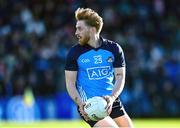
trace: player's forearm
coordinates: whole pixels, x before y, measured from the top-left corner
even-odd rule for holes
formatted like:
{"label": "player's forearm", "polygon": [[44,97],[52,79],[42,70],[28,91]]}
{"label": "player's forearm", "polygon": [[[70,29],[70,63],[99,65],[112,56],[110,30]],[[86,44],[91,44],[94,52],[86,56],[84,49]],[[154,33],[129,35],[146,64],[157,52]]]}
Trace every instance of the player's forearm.
{"label": "player's forearm", "polygon": [[124,87],[125,79],[123,76],[121,76],[116,80],[113,91],[112,92],[112,96],[114,96],[116,98],[120,95]]}
{"label": "player's forearm", "polygon": [[66,85],[66,86],[68,93],[75,103],[78,105],[82,103],[82,101],[76,88],[75,85],[69,84]]}
{"label": "player's forearm", "polygon": [[120,68],[122,69],[115,69],[116,73],[115,71],[115,77],[116,81],[115,79],[115,84],[112,92],[112,96],[114,96],[116,98],[120,95],[124,87],[125,81],[125,68]]}
{"label": "player's forearm", "polygon": [[76,104],[80,105],[81,103],[81,99],[75,85],[76,83],[77,71],[71,71],[65,70],[66,85],[67,90],[70,96]]}

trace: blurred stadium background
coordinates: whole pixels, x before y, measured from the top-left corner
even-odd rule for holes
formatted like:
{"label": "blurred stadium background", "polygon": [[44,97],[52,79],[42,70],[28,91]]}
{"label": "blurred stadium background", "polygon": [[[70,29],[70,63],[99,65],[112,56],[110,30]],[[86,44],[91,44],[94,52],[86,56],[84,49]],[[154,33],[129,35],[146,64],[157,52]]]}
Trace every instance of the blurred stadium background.
{"label": "blurred stadium background", "polygon": [[118,42],[124,50],[127,64],[127,71],[126,84],[123,92],[121,95],[121,99],[128,113],[132,117],[136,127],[142,128],[145,127],[164,127],[180,127],[180,22],[180,1],[178,0],[0,0],[0,128],[15,127],[58,127],[89,127],[81,122],[75,106],[67,94],[65,87],[64,74],[65,57],[68,50],[77,41],[74,35],[75,27],[74,11],[79,7],[89,7],[97,11],[104,19],[104,26],[101,35],[110,39]]}

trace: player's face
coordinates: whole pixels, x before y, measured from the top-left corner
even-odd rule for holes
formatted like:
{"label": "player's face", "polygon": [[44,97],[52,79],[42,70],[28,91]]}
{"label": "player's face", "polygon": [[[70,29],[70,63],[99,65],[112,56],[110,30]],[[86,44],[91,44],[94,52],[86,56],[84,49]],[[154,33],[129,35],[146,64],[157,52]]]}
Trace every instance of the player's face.
{"label": "player's face", "polygon": [[87,44],[90,39],[90,27],[87,25],[86,24],[83,20],[79,20],[81,21],[77,21],[76,26],[76,30],[75,35],[76,35],[78,39],[80,44],[83,45]]}

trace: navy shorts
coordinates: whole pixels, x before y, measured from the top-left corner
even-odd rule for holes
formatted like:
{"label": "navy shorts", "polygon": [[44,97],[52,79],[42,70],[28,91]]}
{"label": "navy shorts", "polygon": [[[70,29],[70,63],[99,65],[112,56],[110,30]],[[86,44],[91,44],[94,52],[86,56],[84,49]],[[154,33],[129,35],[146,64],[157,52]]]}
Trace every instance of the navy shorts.
{"label": "navy shorts", "polygon": [[[117,98],[113,104],[112,109],[112,111],[110,115],[109,116],[113,119],[124,115],[125,113],[124,109],[123,108],[122,104],[119,98]],[[83,117],[83,115],[82,117],[79,111],[79,107],[78,106],[78,111],[82,119],[85,121],[92,127],[98,122],[96,121],[91,121],[93,120],[86,121]]]}

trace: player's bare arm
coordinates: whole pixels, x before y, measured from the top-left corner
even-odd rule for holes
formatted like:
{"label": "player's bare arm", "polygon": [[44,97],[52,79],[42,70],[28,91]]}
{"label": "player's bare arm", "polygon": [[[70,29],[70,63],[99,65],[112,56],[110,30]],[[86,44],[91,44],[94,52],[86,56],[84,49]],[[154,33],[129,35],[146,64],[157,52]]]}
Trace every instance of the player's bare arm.
{"label": "player's bare arm", "polygon": [[115,80],[116,80],[115,83],[112,93],[112,95],[110,96],[106,96],[104,97],[108,103],[106,107],[107,110],[110,115],[111,112],[113,103],[120,94],[122,91],[124,87],[125,79],[125,67],[120,67],[122,68],[114,68]]}
{"label": "player's bare arm", "polygon": [[80,96],[76,88],[76,83],[77,71],[69,71],[65,70],[66,87],[68,92],[70,96],[73,100],[79,107],[81,113],[85,118],[86,120],[87,118],[86,113],[85,113],[83,108],[84,108],[85,103],[81,100]]}
{"label": "player's bare arm", "polygon": [[116,98],[115,99],[120,95],[124,87],[125,81],[125,67],[120,67],[122,68],[114,68],[115,79],[115,83],[114,88],[112,92],[112,96]]}
{"label": "player's bare arm", "polygon": [[77,73],[77,71],[65,71],[66,85],[67,90],[70,96],[74,101],[77,105],[83,104],[82,103],[82,102],[77,90],[75,85]]}

